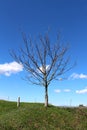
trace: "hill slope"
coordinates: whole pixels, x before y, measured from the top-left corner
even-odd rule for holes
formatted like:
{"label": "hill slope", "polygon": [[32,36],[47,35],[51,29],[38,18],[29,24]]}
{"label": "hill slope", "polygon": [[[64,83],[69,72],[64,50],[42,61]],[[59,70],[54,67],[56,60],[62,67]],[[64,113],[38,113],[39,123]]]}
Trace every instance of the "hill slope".
{"label": "hill slope", "polygon": [[27,103],[21,103],[21,105],[18,109],[16,106],[16,103],[14,102],[0,101],[0,130],[87,130],[87,109],[85,108],[60,108],[52,106],[51,106],[46,109],[43,104]]}

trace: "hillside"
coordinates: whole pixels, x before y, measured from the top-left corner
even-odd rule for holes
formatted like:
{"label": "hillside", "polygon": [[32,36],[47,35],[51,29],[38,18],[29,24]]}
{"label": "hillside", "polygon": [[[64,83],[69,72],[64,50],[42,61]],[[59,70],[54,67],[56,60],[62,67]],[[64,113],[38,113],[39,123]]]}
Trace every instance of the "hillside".
{"label": "hillside", "polygon": [[18,108],[17,109],[16,102],[0,101],[0,130],[87,130],[87,109],[85,108],[62,108],[51,106],[50,106],[46,109],[43,104],[35,103],[21,103],[21,106]]}

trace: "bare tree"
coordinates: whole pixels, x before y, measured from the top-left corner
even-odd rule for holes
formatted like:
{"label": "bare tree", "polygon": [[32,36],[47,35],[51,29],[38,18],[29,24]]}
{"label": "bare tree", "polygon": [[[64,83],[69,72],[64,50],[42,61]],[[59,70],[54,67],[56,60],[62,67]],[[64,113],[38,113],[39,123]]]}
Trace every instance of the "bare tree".
{"label": "bare tree", "polygon": [[22,64],[24,68],[28,73],[26,77],[26,79],[34,84],[44,86],[45,90],[45,107],[49,106],[48,105],[48,87],[51,82],[51,81],[55,80],[59,80],[59,76],[65,75],[63,74],[68,71],[72,68],[69,63],[70,59],[66,54],[69,48],[68,49],[68,45],[65,45],[60,42],[59,37],[57,37],[57,39],[55,43],[53,43],[51,42],[48,34],[43,35],[45,36],[39,35],[39,38],[37,40],[33,40],[29,37],[28,39],[24,33],[23,35],[24,47],[20,48],[19,49],[18,53],[14,51],[11,51],[11,54],[12,56],[17,62]]}

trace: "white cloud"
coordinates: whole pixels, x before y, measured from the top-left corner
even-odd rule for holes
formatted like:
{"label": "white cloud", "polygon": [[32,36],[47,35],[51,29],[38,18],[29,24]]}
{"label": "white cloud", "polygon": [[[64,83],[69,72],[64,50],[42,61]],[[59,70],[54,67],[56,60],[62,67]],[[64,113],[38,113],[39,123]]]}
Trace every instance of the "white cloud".
{"label": "white cloud", "polygon": [[87,79],[87,75],[81,73],[81,74],[74,73],[68,78],[71,79]]}
{"label": "white cloud", "polygon": [[62,91],[59,89],[55,89],[54,92],[59,93]]}
{"label": "white cloud", "polygon": [[76,90],[76,93],[79,94],[83,94],[87,93],[87,87],[81,90]]}
{"label": "white cloud", "polygon": [[57,93],[63,92],[67,92],[67,93],[71,91],[70,89],[65,89],[61,90],[59,89],[55,89],[54,92]]}
{"label": "white cloud", "polygon": [[68,89],[64,89],[64,92],[70,92],[72,90]]}
{"label": "white cloud", "polygon": [[20,64],[14,61],[14,62],[2,64],[0,64],[0,73],[1,75],[10,76],[11,74],[15,74],[21,71],[23,71],[23,67],[22,64]]}
{"label": "white cloud", "polygon": [[[40,72],[41,74],[40,69],[43,73],[45,71],[43,66],[39,67],[40,70],[38,70],[39,74]],[[46,70],[47,72],[50,68],[50,65],[46,65]]]}
{"label": "white cloud", "polygon": [[47,72],[50,68],[50,65],[47,65],[46,68]]}

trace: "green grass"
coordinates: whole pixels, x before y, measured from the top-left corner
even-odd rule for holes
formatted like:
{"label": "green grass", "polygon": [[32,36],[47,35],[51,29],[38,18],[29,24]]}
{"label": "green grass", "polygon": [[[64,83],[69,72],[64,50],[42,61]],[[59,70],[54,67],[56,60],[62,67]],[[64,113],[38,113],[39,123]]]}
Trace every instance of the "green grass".
{"label": "green grass", "polygon": [[18,109],[16,103],[17,102],[14,102],[0,101],[0,130],[87,130],[87,109],[85,108],[62,108],[58,107],[50,106],[46,109],[43,104],[35,103],[21,103],[21,105]]}

